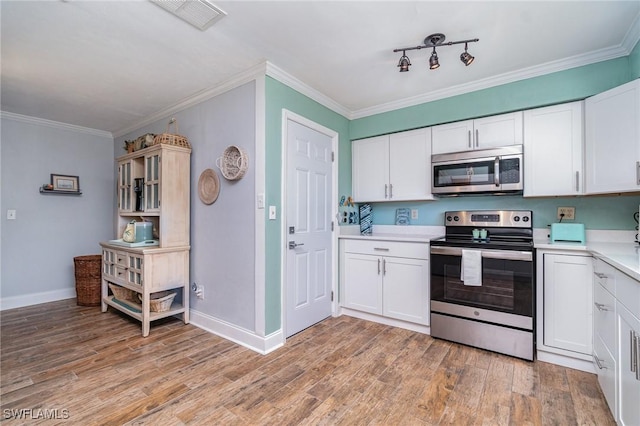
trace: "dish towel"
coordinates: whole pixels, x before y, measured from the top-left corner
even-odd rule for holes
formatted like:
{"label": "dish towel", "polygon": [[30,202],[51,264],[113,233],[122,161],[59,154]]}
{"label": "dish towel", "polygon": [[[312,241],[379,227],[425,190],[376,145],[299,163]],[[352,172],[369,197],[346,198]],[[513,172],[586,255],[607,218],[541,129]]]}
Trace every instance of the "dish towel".
{"label": "dish towel", "polygon": [[461,272],[460,280],[467,286],[482,286],[482,252],[477,250],[466,250],[462,249]]}

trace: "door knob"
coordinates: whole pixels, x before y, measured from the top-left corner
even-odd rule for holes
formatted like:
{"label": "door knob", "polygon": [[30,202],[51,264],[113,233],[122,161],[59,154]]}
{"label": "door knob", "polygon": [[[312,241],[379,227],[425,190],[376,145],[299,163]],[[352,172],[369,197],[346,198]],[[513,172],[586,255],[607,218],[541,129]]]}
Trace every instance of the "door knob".
{"label": "door knob", "polygon": [[289,241],[288,244],[288,248],[291,249],[295,249],[296,247],[304,245],[304,243],[299,243],[299,244],[294,241]]}

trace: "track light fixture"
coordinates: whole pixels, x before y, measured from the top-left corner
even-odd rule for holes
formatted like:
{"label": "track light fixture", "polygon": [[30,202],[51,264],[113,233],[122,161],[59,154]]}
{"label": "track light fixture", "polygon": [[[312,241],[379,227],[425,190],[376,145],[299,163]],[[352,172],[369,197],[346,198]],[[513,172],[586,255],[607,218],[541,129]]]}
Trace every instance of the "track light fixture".
{"label": "track light fixture", "polygon": [[406,50],[419,50],[425,48],[434,48],[429,59],[429,68],[433,70],[439,68],[440,65],[436,50],[436,47],[447,46],[464,43],[465,47],[464,51],[460,56],[460,60],[467,66],[471,64],[474,61],[475,57],[468,53],[468,43],[479,42],[479,38],[458,41],[448,42],[445,43],[446,36],[441,33],[437,33],[427,36],[424,40],[424,44],[419,46],[394,49],[393,52],[398,52],[402,51],[402,56],[398,64],[401,72],[409,71],[410,61],[406,54]]}

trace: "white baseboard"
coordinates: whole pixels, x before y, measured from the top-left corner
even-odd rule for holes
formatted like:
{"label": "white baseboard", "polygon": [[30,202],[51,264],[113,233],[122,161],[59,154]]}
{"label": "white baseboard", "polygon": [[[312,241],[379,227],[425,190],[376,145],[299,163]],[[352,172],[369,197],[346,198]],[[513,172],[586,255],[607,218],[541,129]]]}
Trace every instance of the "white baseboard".
{"label": "white baseboard", "polygon": [[374,322],[395,327],[430,335],[430,327],[428,326],[417,324],[395,319],[350,309],[342,307],[339,312],[340,314],[349,316]]}
{"label": "white baseboard", "polygon": [[285,342],[284,336],[282,330],[280,330],[267,336],[259,336],[250,331],[208,315],[192,309],[190,312],[190,323],[197,327],[224,338],[261,354],[265,355],[283,346]]}
{"label": "white baseboard", "polygon": [[595,374],[596,372],[592,362],[589,360],[576,358],[554,353],[537,350],[536,359],[538,361],[546,362],[586,372]]}
{"label": "white baseboard", "polygon": [[34,305],[44,303],[62,300],[76,298],[76,293],[75,288],[70,288],[66,289],[45,292],[28,294],[17,296],[2,298],[0,298],[0,311]]}

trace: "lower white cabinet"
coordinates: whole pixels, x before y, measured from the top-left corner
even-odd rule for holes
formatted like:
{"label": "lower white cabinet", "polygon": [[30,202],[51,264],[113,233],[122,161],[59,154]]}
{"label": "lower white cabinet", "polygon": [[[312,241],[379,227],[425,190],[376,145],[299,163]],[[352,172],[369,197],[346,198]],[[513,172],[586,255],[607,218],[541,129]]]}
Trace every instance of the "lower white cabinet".
{"label": "lower white cabinet", "polygon": [[342,241],[340,295],[340,302],[343,307],[386,317],[424,325],[429,325],[429,283],[428,244],[424,243],[366,240],[354,240],[346,239]]}
{"label": "lower white cabinet", "polygon": [[538,327],[538,347],[550,351],[587,360],[591,360],[592,348],[592,333],[593,273],[592,257],[588,254],[562,253],[539,251],[538,256],[538,262],[542,261],[543,271],[539,276],[543,278],[542,289],[542,328]]}
{"label": "lower white cabinet", "polygon": [[634,279],[600,259],[596,258],[594,262],[594,343],[593,360],[601,387],[616,422],[621,425],[640,425],[640,283]]}

